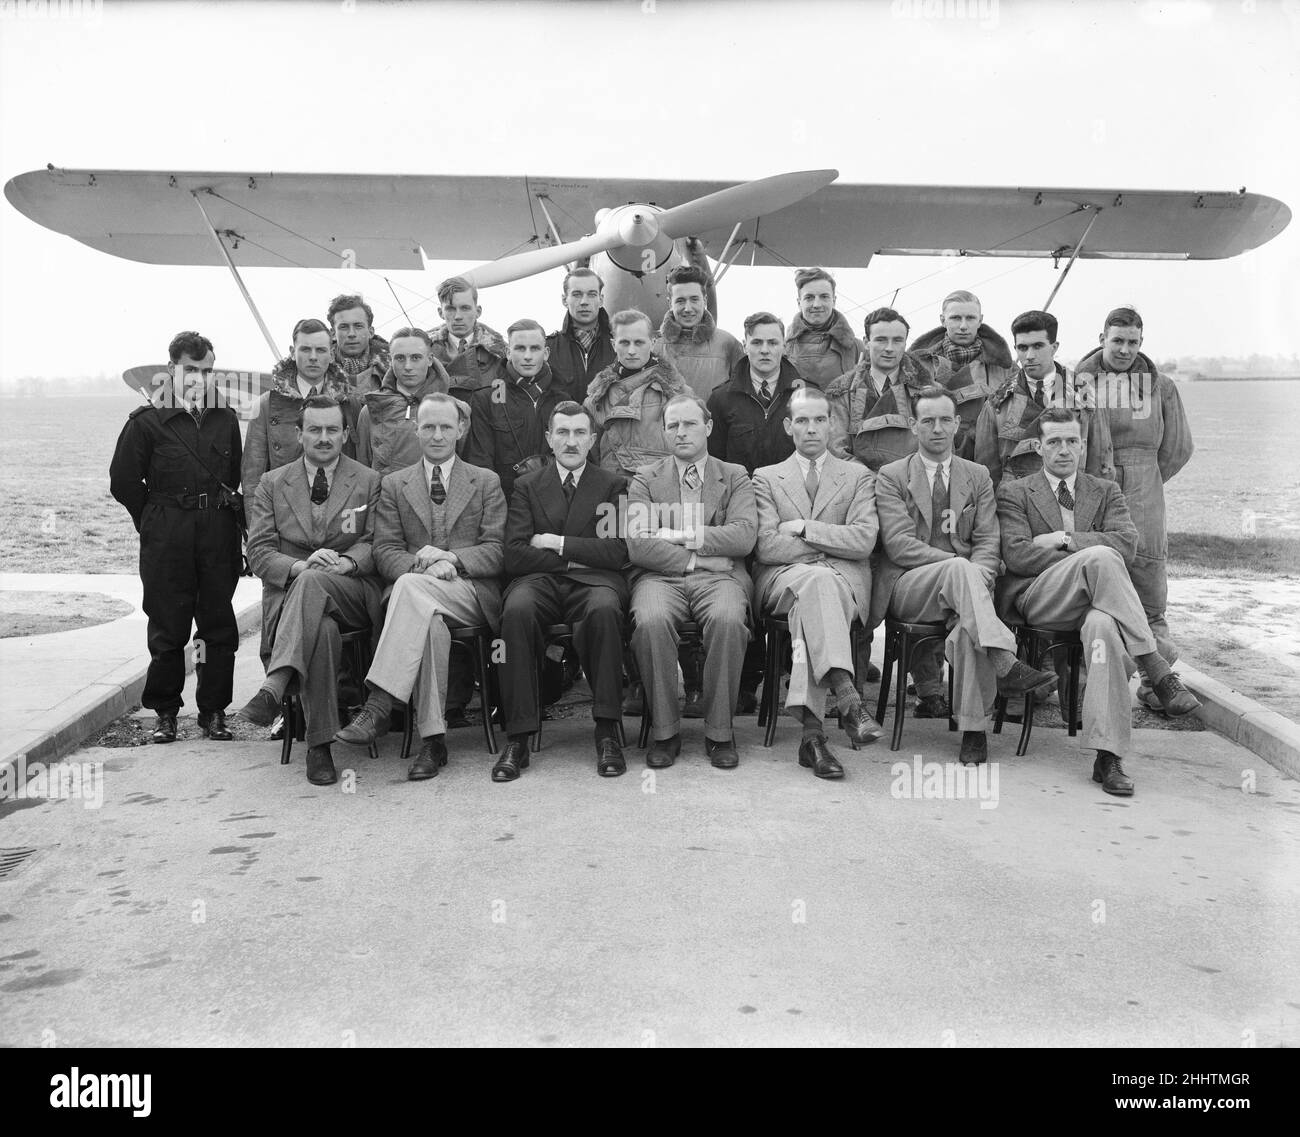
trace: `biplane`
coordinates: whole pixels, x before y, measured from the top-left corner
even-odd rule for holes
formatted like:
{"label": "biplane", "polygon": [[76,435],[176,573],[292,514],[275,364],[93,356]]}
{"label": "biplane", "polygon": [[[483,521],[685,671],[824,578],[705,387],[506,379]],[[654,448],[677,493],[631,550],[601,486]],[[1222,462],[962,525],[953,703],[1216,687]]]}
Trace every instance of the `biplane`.
{"label": "biplane", "polygon": [[[866,268],[875,256],[1052,258],[1060,271],[1046,310],[1077,259],[1190,261],[1229,258],[1259,247],[1281,233],[1292,217],[1286,203],[1261,194],[1237,192],[842,184],[833,168],[785,173],[738,184],[684,180],[563,177],[74,170],[49,167],[14,177],[4,186],[8,202],[32,221],[105,253],[149,264],[226,266],[276,358],[281,354],[238,270],[251,267],[422,269],[429,259],[467,263],[463,275],[483,289],[576,263],[588,264],[604,278],[606,309],[640,308],[658,324],[667,308],[667,275],[702,247],[719,249],[710,262],[717,284],[735,264]],[[129,386],[163,368],[148,365],[125,373]],[[243,371],[253,378],[254,395],[270,376]]]}

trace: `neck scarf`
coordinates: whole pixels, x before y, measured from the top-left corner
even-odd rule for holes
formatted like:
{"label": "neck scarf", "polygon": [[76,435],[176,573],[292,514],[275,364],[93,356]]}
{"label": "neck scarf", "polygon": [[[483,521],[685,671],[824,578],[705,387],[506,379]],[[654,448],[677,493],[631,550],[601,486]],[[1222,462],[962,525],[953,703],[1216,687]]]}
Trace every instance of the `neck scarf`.
{"label": "neck scarf", "polygon": [[955,370],[959,370],[980,357],[983,349],[982,340],[977,337],[974,343],[968,347],[960,346],[952,342],[946,334],[939,348],[940,353],[951,363]]}

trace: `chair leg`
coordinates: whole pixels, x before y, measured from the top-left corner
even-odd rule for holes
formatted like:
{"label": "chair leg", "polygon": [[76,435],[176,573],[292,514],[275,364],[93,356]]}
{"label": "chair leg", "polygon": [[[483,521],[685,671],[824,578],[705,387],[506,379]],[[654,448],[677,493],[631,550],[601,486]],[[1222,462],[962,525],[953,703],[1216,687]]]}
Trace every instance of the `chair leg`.
{"label": "chair leg", "polygon": [[413,693],[406,703],[403,741],[400,760],[405,761],[409,759],[413,745],[415,714],[415,704]]}
{"label": "chair leg", "polygon": [[901,641],[898,652],[893,730],[890,751],[897,751],[901,745],[906,703],[906,677],[910,669],[912,650],[911,636],[904,632],[899,637]]}
{"label": "chair leg", "polygon": [[1068,733],[1070,737],[1076,737],[1078,732],[1078,690],[1082,651],[1082,645],[1071,645],[1068,651],[1068,679],[1069,687],[1067,707],[1068,721]]}
{"label": "chair leg", "polygon": [[884,638],[884,651],[881,669],[881,677],[875,717],[878,722],[883,722],[884,714],[888,704],[896,644],[896,637],[886,631]]}
{"label": "chair leg", "polygon": [[[1033,725],[1034,699],[1032,692],[1028,692],[1025,696],[1024,708],[1022,714],[1022,730],[1016,753],[1017,757],[1023,756],[1027,751]],[[1029,666],[1036,667],[1041,660],[1041,654],[1036,641],[1028,646]]]}
{"label": "chair leg", "polygon": [[[761,729],[767,725],[769,710],[769,685],[766,673],[763,678],[763,691],[758,703],[758,711],[757,724]],[[770,636],[764,643],[764,667],[765,673],[770,665],[771,653]]]}
{"label": "chair leg", "polygon": [[494,706],[491,694],[491,686],[492,676],[489,643],[487,636],[479,635],[475,642],[475,654],[477,677],[480,688],[480,698],[485,740],[489,754],[496,754],[497,750],[493,720]]}
{"label": "chair leg", "polygon": [[290,757],[295,731],[293,703],[293,697],[286,692],[281,703],[281,713],[283,720],[283,734],[280,763],[281,765],[290,764]]}
{"label": "chair leg", "polygon": [[781,674],[781,661],[784,649],[784,643],[787,633],[785,629],[776,628],[769,631],[766,671],[764,677],[764,697],[768,708],[764,746],[770,749],[774,743],[779,715],[779,698]]}
{"label": "chair leg", "polygon": [[950,663],[946,667],[947,673],[947,685],[950,714],[948,720],[948,728],[950,732],[954,732],[959,728],[955,716],[955,671]]}
{"label": "chair leg", "polygon": [[617,738],[621,749],[626,747],[626,740],[622,718],[615,719],[616,725]]}

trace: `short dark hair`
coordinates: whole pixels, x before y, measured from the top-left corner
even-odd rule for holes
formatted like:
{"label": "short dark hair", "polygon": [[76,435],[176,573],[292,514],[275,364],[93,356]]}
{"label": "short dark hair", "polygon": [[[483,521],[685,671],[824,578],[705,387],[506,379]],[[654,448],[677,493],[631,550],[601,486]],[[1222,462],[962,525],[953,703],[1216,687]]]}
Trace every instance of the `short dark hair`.
{"label": "short dark hair", "polygon": [[818,280],[826,280],[831,286],[833,292],[836,288],[836,281],[829,271],[821,267],[813,267],[798,269],[795,274],[796,291],[797,295],[802,292],[803,287]]}
{"label": "short dark hair", "polygon": [[903,315],[889,307],[881,307],[871,311],[864,319],[864,335],[870,339],[872,325],[877,323],[888,322],[902,322],[906,331],[910,334],[910,325]]}
{"label": "short dark hair", "polygon": [[548,418],[547,425],[547,434],[552,430],[555,416],[560,415],[569,416],[583,414],[588,418],[590,426],[594,429],[595,423],[591,412],[581,404],[573,400],[564,400],[556,405]]}
{"label": "short dark hair", "polygon": [[209,339],[196,331],[183,331],[176,334],[171,341],[168,348],[170,361],[173,365],[178,362],[182,356],[186,356],[197,361],[204,359],[209,353],[215,354],[213,346]]}
{"label": "short dark hair", "polygon": [[1073,423],[1080,428],[1080,432],[1082,435],[1082,424],[1079,414],[1070,408],[1058,406],[1052,406],[1043,410],[1034,424],[1038,438],[1043,438],[1043,424],[1057,423],[1055,424]]}
{"label": "short dark hair", "polygon": [[693,264],[683,264],[673,269],[667,276],[667,281],[670,291],[672,286],[679,285],[695,284],[700,286],[706,293],[711,282],[707,273],[700,266]]}
{"label": "short dark hair", "polygon": [[326,319],[332,331],[337,314],[356,308],[360,308],[365,312],[368,323],[373,330],[374,320],[374,314],[372,309],[364,300],[360,294],[340,294],[330,301]]}
{"label": "short dark hair", "polygon": [[455,295],[462,292],[470,292],[474,303],[478,304],[478,293],[476,287],[463,277],[459,276],[454,276],[439,283],[436,294],[441,307],[451,303]]}
{"label": "short dark hair", "polygon": [[324,322],[316,318],[304,318],[297,321],[294,326],[291,337],[291,344],[296,347],[296,339],[299,334],[313,334],[324,333],[332,336],[331,328]]}
{"label": "short dark hair", "polygon": [[746,318],[743,323],[744,334],[747,338],[755,327],[766,324],[775,324],[780,328],[783,338],[785,334],[785,327],[783,321],[771,312],[761,311],[753,314]]}
{"label": "short dark hair", "polygon": [[1111,326],[1136,327],[1139,331],[1143,331],[1143,324],[1140,316],[1133,307],[1121,307],[1111,310],[1106,316],[1103,327],[1103,333]]}
{"label": "short dark hair", "polygon": [[1037,310],[1031,310],[1017,316],[1011,323],[1011,330],[1013,338],[1018,334],[1036,331],[1045,331],[1050,341],[1056,343],[1058,336],[1058,321],[1056,317],[1048,312]]}
{"label": "short dark hair", "polygon": [[706,424],[712,421],[712,415],[704,399],[694,394],[682,392],[671,397],[664,404],[662,416],[666,422],[667,413],[672,405],[683,402],[689,402],[695,404],[703,413],[703,420]]}
{"label": "short dark hair", "polygon": [[431,337],[427,331],[421,328],[415,327],[404,327],[396,330],[390,337],[389,340],[390,345],[398,339],[405,337],[413,337],[421,339],[430,350],[432,350],[432,341]]}
{"label": "short dark hair", "polygon": [[524,331],[534,331],[540,333],[545,337],[546,333],[542,325],[536,320],[529,318],[521,318],[510,325],[506,331],[506,339],[508,343],[515,332]]}
{"label": "short dark hair", "polygon": [[335,409],[339,411],[342,424],[346,431],[347,421],[343,407],[337,400],[326,395],[316,395],[305,399],[298,411],[295,422],[298,429],[303,430],[305,418],[305,413],[308,409],[315,410],[322,410]]}
{"label": "short dark hair", "polygon": [[947,399],[953,407],[954,415],[957,410],[957,404],[954,395],[948,390],[934,383],[927,385],[917,392],[913,404],[914,409],[923,399]]}

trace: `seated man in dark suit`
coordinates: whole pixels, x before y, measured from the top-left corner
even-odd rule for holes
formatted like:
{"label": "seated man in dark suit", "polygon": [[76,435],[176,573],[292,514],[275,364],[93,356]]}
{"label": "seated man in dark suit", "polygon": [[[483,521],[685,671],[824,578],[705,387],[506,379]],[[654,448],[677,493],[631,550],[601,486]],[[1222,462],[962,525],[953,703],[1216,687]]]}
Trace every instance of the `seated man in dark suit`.
{"label": "seated man in dark suit", "polygon": [[298,677],[306,723],[307,777],[313,784],[328,785],[338,781],[329,744],[338,730],[337,679],[342,650],[341,632],[379,626],[381,586],[374,574],[372,547],[375,511],[379,498],[381,476],[341,453],[347,432],[342,407],[330,396],[311,396],[301,406],[298,443],[303,447],[302,458],[262,475],[252,501],[247,549],[250,565],[263,582],[263,653],[267,674],[263,685],[240,713],[246,720],[264,727],[274,720],[290,679]]}
{"label": "seated man in dark suit", "polygon": [[509,502],[504,559],[506,576],[513,578],[505,593],[502,624],[505,658],[501,668],[502,698],[508,743],[492,772],[493,781],[513,781],[529,763],[528,738],[540,728],[537,664],[543,653],[545,627],[561,622],[571,625],[577,654],[592,687],[598,774],[618,776],[627,771],[616,731],[622,703],[622,628],[630,588],[622,570],[627,563],[627,545],[619,533],[619,505],[625,489],[625,479],[586,461],[595,439],[592,416],[577,402],[563,401],[551,412],[546,437],[554,458],[542,468],[517,479]]}
{"label": "seated man in dark suit", "polygon": [[1159,653],[1128,570],[1137,549],[1137,531],[1117,483],[1079,470],[1084,444],[1079,416],[1072,410],[1050,406],[1036,419],[1043,469],[1024,478],[1003,480],[997,491],[1002,553],[1008,572],[998,584],[999,604],[1014,608],[1032,625],[1066,629],[1079,627],[1088,679],[1083,698],[1084,747],[1097,751],[1092,776],[1108,794],[1131,796],[1135,788],[1120,764],[1129,753],[1131,730],[1130,675],[1141,665],[1168,715],[1183,715],[1200,705]]}
{"label": "seated man in dark suit", "polygon": [[[876,741],[882,731],[864,707],[855,685],[850,633],[853,620],[867,617],[871,596],[870,557],[878,536],[872,473],[862,465],[836,458],[828,452],[831,428],[829,403],[823,391],[805,386],[791,394],[783,422],[796,451],[782,463],[757,469],[754,478],[759,521],[755,565],[755,598],[757,610],[787,616],[792,646],[792,665],[786,705],[801,717],[804,732],[797,759],[818,778],[840,778],[844,771],[828,747],[822,723],[827,687],[837,699],[841,723],[853,747]],[[779,683],[779,676],[769,676],[767,682]]]}
{"label": "seated man in dark suit", "polygon": [[1047,694],[1058,684],[1055,674],[1032,669],[1016,658],[1015,636],[996,615],[991,590],[1000,568],[999,530],[991,476],[983,466],[957,457],[951,452],[959,421],[955,399],[943,387],[929,386],[916,394],[911,422],[919,444],[916,453],[882,466],[876,478],[876,500],[883,552],[875,575],[871,623],[879,623],[888,615],[907,622],[949,622],[945,653],[954,673],[955,718],[963,734],[959,759],[969,765],[986,761],[988,717],[997,691],[1008,695]]}
{"label": "seated man in dark suit", "polygon": [[647,767],[670,767],[681,747],[677,684],[679,629],[683,621],[692,620],[701,626],[706,662],[702,679],[706,750],[714,767],[732,768],[739,764],[732,731],[732,712],[739,689],[742,662],[750,635],[746,622],[752,586],[744,565],[757,537],[757,518],[753,486],[744,468],[710,457],[706,448],[713,421],[703,399],[685,393],[671,398],[664,408],[664,437],[673,454],[636,472],[629,489],[627,541],[630,559],[640,571],[634,576],[632,609],[636,624],[632,644],[651,705],[654,742],[646,756]]}
{"label": "seated man in dark suit", "polygon": [[[469,409],[462,401],[440,393],[425,396],[417,411],[417,434],[424,454],[420,462],[384,477],[375,524],[374,559],[381,577],[393,583],[383,630],[366,681],[371,692],[361,713],[334,737],[338,742],[366,746],[387,731],[393,702],[405,703],[414,690],[423,748],[408,770],[409,780],[434,778],[446,761],[448,670],[451,642],[448,626],[499,625],[501,606],[500,584],[506,505],[497,474],[459,460],[455,451],[468,426]],[[484,714],[490,711],[484,691]]]}

